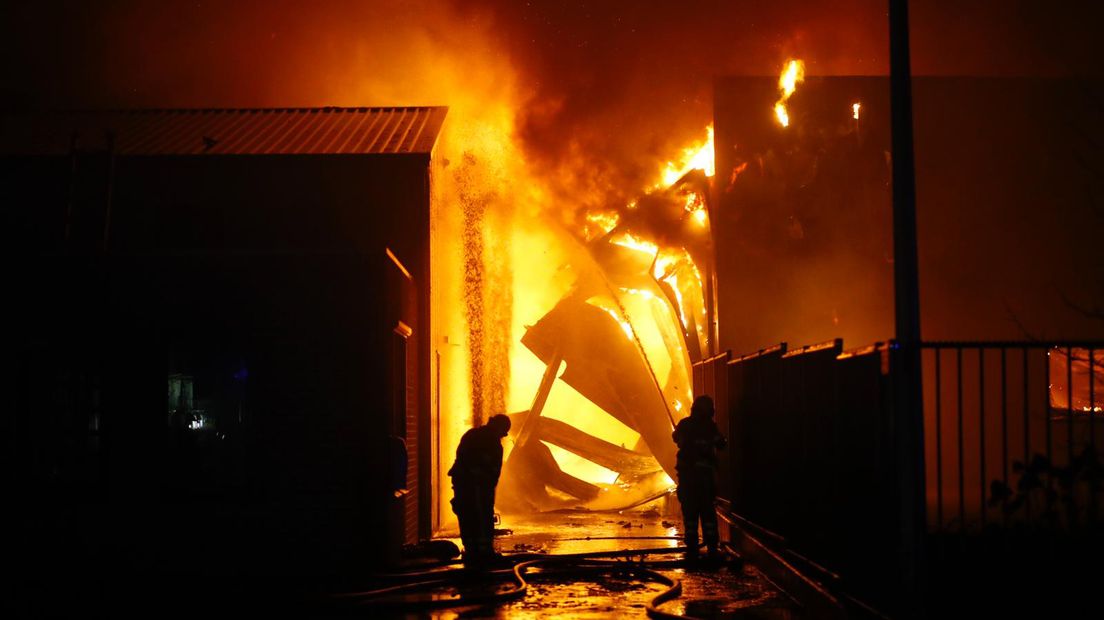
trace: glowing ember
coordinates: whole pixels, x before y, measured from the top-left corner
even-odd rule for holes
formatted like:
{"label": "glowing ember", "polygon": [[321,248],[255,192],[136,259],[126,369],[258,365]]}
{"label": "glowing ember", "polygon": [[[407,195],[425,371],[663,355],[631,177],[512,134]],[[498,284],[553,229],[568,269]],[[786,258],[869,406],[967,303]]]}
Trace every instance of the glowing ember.
{"label": "glowing ember", "polygon": [[858,120],[860,116],[860,112],[861,104],[857,102],[852,104],[852,115],[853,119]]}
{"label": "glowing ember", "polygon": [[775,115],[782,127],[788,127],[790,121],[788,112],[785,103],[795,91],[797,84],[804,81],[804,61],[793,59],[788,61],[779,79],[779,87],[781,96],[774,106]]}

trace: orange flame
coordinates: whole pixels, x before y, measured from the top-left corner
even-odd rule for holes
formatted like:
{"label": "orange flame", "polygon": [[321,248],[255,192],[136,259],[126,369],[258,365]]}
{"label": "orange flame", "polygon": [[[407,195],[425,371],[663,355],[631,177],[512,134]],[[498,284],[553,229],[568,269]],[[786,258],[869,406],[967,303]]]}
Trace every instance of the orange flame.
{"label": "orange flame", "polygon": [[655,186],[655,188],[667,187],[675,183],[684,175],[692,170],[698,169],[703,170],[706,176],[711,177],[715,175],[714,150],[714,129],[712,123],[706,129],[707,136],[704,142],[699,143],[683,150],[677,164],[671,160],[667,162],[662,173],[662,183]]}
{"label": "orange flame", "polygon": [[860,116],[861,103],[856,102],[852,104],[852,115],[853,119],[858,120]]}
{"label": "orange flame", "polygon": [[777,118],[782,127],[788,127],[789,123],[789,116],[784,103],[780,102],[775,104],[774,111]]}
{"label": "orange flame", "polygon": [[699,226],[706,226],[708,219],[703,198],[696,192],[691,192],[687,194],[684,208],[691,220]]}
{"label": "orange flame", "polygon": [[658,251],[658,246],[654,243],[642,239],[630,233],[624,233],[615,238],[610,240],[611,243],[646,253],[654,257]]}
{"label": "orange flame", "polygon": [[788,112],[785,103],[795,91],[797,84],[804,81],[804,61],[796,59],[791,59],[787,63],[779,79],[779,87],[781,96],[774,106],[775,115],[782,127],[788,127],[790,121]]}
{"label": "orange flame", "polygon": [[620,326],[626,337],[630,341],[634,339],[634,333],[631,325],[625,317],[616,309],[607,304],[603,303],[600,298],[591,298],[587,303],[604,311],[612,317]]}
{"label": "orange flame", "polygon": [[[628,230],[635,218],[629,215],[631,210],[653,208],[654,201],[632,201],[620,212],[598,208],[587,210],[573,223],[587,242],[609,243],[642,253],[641,262],[649,265],[652,277],[669,285],[673,300],[659,288],[618,287],[586,299],[586,303],[601,310],[614,320],[626,339],[636,345],[654,377],[670,413],[676,421],[688,413],[691,401],[689,349],[681,344],[684,337],[702,339],[705,319],[701,274],[686,248],[650,235],[646,230]],[[559,384],[549,395],[543,415],[571,424],[613,444],[636,445],[640,435],[571,389]],[[541,277],[516,277],[514,302],[517,307],[517,321],[533,321],[553,306],[570,285],[560,274],[570,275],[570,269]],[[701,170],[708,176],[715,175],[713,126],[708,126],[703,136],[656,169],[658,181],[650,190],[668,189],[691,170]],[[516,354],[511,357],[511,401],[518,401],[509,410],[524,409],[523,396],[532,394],[545,368],[531,353],[524,350],[515,337]],[[553,448],[553,456],[564,472],[611,489],[618,476],[577,455]],[[684,217],[708,231],[709,217],[706,208],[706,197],[693,190],[679,196]],[[534,251],[535,238],[527,238],[515,244],[514,260],[535,274],[537,267],[550,265],[545,251]],[[659,483],[671,486],[670,478],[661,473]],[[550,280],[558,283],[554,292]],[[570,263],[567,253],[561,257]]]}
{"label": "orange flame", "polygon": [[620,215],[615,212],[587,212],[585,216],[586,222],[583,232],[586,239],[591,240],[606,234],[613,230],[618,224],[620,220]]}

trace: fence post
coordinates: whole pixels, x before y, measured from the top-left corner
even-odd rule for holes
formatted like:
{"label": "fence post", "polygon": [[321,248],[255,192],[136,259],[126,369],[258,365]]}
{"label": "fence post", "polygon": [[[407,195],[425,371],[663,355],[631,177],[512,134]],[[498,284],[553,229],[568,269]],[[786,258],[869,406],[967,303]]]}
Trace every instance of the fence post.
{"label": "fence post", "polygon": [[923,415],[921,377],[919,300],[915,200],[915,188],[909,47],[908,0],[889,0],[889,17],[892,153],[895,310],[896,339],[899,349],[894,374],[894,449],[896,456],[898,508],[899,513],[903,608],[908,613],[920,615],[923,590],[925,525],[923,446]]}

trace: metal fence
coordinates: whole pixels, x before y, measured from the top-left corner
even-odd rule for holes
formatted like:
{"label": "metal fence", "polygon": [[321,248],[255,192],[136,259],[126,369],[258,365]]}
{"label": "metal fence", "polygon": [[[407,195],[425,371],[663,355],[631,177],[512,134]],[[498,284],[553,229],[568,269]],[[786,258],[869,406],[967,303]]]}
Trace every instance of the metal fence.
{"label": "metal fence", "polygon": [[1104,381],[1104,344],[1088,342],[932,342],[923,344],[926,478],[929,532],[973,532],[1001,527],[1032,525],[1068,529],[1094,522],[1098,517],[1100,470],[1096,447],[1104,438],[1104,426],[1095,419],[1101,415],[1098,392]]}
{"label": "metal fence", "polygon": [[[1102,469],[1096,447],[1104,442],[1104,398],[1104,342],[929,342],[921,346],[924,416],[924,469],[930,579],[942,586],[977,582],[978,574],[989,574],[998,589],[1009,586],[1008,574],[1018,574],[1030,585],[1034,567],[1057,558],[1073,558],[1099,537]],[[729,437],[730,450],[722,458],[719,490],[733,514],[785,548],[787,554],[822,571],[865,600],[892,610],[901,582],[899,513],[900,490],[896,488],[893,391],[901,350],[890,342],[844,352],[839,340],[792,350],[784,344],[739,357],[726,353],[694,364],[694,392],[716,398],[718,424]],[[1068,584],[1074,571],[1052,579],[1054,587]]]}
{"label": "metal fence", "polygon": [[872,601],[896,587],[896,554],[898,538],[893,487],[890,377],[892,349],[881,344],[854,351],[842,351],[842,342],[837,340],[790,351],[785,343],[741,357],[719,356],[694,365],[695,392],[712,394],[717,401],[718,425],[729,434],[730,448],[721,465],[719,489],[732,511],[783,544],[790,559],[844,574]]}

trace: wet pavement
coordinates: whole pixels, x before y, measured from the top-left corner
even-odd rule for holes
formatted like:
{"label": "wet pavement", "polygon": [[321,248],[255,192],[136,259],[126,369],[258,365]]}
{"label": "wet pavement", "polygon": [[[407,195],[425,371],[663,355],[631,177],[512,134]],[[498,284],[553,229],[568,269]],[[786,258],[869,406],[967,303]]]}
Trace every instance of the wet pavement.
{"label": "wet pavement", "polygon": [[[682,581],[682,595],[658,605],[661,612],[700,618],[803,618],[798,606],[750,564],[739,561],[704,563],[687,566],[679,552],[673,552],[681,543],[681,520],[654,512],[611,513],[568,511],[504,517],[499,526],[504,532],[496,539],[498,550],[505,554],[544,554],[551,555],[640,550],[647,555],[606,560],[625,570],[587,569],[585,560],[554,561],[537,565],[525,574],[530,586],[524,596],[512,601],[477,604],[430,611],[418,611],[418,602],[426,600],[424,595],[409,598],[411,605],[404,610],[392,607],[394,617],[443,619],[484,618],[537,619],[554,615],[565,620],[618,617],[646,617],[646,605],[669,586],[641,571],[640,559],[644,559],[648,568],[665,578]],[[499,572],[500,583],[440,588],[432,598],[467,597],[478,591],[488,593],[488,586],[501,593],[513,587],[506,570]]]}

